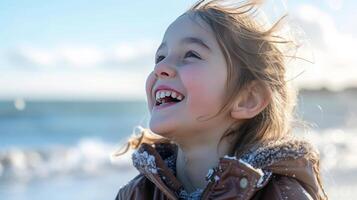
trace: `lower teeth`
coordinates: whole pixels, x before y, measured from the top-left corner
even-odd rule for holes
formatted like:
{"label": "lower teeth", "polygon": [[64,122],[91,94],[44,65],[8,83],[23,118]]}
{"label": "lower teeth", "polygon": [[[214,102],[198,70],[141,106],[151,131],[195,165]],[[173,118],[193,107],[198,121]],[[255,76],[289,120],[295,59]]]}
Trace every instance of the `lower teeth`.
{"label": "lower teeth", "polygon": [[163,101],[160,105],[162,105],[170,103],[175,103],[173,102],[167,102]]}

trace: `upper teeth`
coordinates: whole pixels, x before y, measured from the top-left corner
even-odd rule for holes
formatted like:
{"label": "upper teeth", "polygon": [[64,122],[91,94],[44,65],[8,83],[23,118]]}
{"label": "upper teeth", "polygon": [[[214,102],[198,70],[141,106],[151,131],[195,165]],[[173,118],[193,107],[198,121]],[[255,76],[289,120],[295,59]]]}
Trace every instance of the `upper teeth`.
{"label": "upper teeth", "polygon": [[163,98],[168,96],[172,96],[170,97],[175,98],[181,101],[183,98],[183,96],[182,95],[177,93],[173,91],[167,90],[160,90],[156,92],[156,100],[159,101]]}

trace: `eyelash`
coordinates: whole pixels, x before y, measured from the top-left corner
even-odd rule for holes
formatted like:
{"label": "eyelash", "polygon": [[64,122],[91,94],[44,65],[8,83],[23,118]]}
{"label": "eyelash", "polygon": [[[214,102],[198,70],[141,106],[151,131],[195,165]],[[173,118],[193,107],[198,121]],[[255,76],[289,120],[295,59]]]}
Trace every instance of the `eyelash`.
{"label": "eyelash", "polygon": [[[193,51],[189,51],[185,54],[185,58],[188,54],[192,54],[189,56],[193,56],[198,59],[200,59],[202,58]],[[157,63],[161,61],[166,57],[164,56],[158,56],[155,61]]]}

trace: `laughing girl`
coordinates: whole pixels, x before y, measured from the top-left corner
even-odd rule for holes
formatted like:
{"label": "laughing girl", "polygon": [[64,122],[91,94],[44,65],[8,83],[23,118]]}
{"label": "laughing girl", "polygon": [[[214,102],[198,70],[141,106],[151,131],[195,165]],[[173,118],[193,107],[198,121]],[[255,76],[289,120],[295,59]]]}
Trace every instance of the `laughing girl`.
{"label": "laughing girl", "polygon": [[319,164],[319,154],[309,142],[294,138],[292,134],[292,126],[297,93],[289,86],[285,76],[286,56],[279,45],[290,45],[291,41],[282,40],[276,33],[281,21],[266,29],[253,14],[258,5],[251,3],[238,6],[224,5],[218,1],[200,1],[179,17],[167,28],[163,40],[156,53],[155,66],[147,78],[146,89],[148,106],[151,116],[149,129],[143,129],[141,136],[129,140],[128,147],[136,149],[132,156],[134,166],[139,170],[140,174],[119,190],[115,200],[140,199],[239,199],[243,200],[254,199],[328,199],[321,184]]}

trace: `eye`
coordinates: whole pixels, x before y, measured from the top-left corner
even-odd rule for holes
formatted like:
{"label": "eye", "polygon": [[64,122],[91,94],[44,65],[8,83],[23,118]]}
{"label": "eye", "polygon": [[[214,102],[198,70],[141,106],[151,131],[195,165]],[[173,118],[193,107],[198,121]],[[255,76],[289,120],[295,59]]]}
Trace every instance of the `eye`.
{"label": "eye", "polygon": [[199,59],[201,59],[201,57],[196,53],[192,51],[188,51],[185,55],[185,59],[187,57],[191,57]]}
{"label": "eye", "polygon": [[166,57],[164,56],[160,55],[162,56],[157,56],[156,60],[155,58],[155,63],[157,63],[164,59]]}

